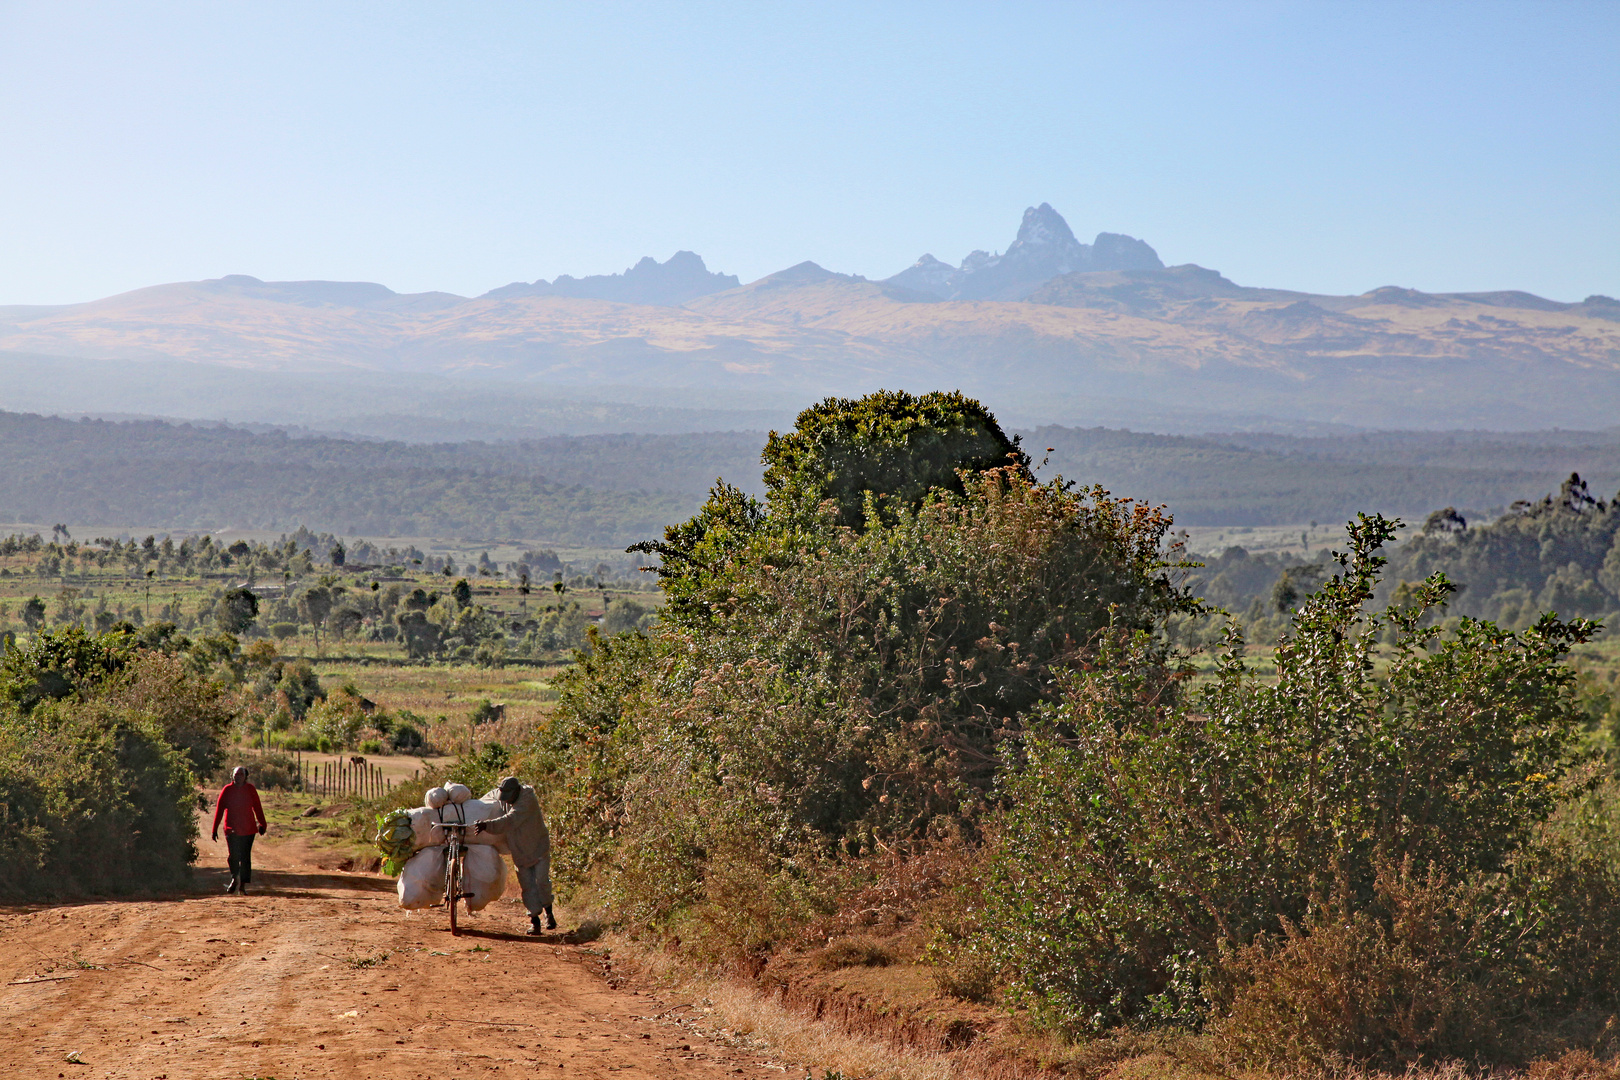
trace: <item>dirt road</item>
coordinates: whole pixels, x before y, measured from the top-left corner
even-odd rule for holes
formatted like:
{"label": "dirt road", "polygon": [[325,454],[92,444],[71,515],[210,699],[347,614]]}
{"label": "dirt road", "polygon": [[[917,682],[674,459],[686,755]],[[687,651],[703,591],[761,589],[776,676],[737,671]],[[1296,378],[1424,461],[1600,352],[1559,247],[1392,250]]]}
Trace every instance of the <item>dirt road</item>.
{"label": "dirt road", "polygon": [[609,985],[600,955],[554,934],[537,939],[522,934],[527,918],[511,896],[469,919],[470,929],[452,938],[442,911],[408,914],[396,908],[392,879],[322,869],[298,842],[263,838],[255,849],[255,889],[248,897],[225,896],[224,848],[204,836],[193,894],[170,899],[78,904],[36,909],[0,909],[0,1005],[0,1062],[5,1076],[176,1080],[233,1077],[398,1079],[459,1077],[769,1077],[780,1080],[787,1068],[748,1048],[706,1038],[680,1021],[691,1011],[643,991]]}

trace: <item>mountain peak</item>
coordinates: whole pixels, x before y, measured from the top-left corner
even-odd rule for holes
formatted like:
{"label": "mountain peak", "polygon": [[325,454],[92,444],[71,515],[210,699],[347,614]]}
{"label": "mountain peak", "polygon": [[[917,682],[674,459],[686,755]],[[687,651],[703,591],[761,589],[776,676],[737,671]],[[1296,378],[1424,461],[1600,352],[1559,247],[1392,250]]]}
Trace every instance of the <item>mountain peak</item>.
{"label": "mountain peak", "polygon": [[681,250],[662,263],[648,255],[620,274],[591,276],[577,279],[565,274],[550,282],[540,279],[533,283],[518,282],[487,292],[481,299],[506,299],[528,296],[558,296],[660,306],[676,306],[699,297],[737,287],[739,283],[737,276],[709,272],[702,258],[692,251]]}
{"label": "mountain peak", "polygon": [[1079,243],[1062,214],[1045,202],[1025,209],[1016,238],[1003,255],[994,255],[981,250],[972,251],[955,270],[926,255],[914,265],[884,282],[947,299],[981,299],[1022,300],[1049,280],[1068,273],[1125,270],[1161,269],[1163,265],[1152,248],[1144,242],[1122,234],[1099,233],[1093,246]]}
{"label": "mountain peak", "polygon": [[1080,246],[1065,219],[1049,204],[1044,202],[1037,207],[1030,207],[1025,210],[1014,245]]}

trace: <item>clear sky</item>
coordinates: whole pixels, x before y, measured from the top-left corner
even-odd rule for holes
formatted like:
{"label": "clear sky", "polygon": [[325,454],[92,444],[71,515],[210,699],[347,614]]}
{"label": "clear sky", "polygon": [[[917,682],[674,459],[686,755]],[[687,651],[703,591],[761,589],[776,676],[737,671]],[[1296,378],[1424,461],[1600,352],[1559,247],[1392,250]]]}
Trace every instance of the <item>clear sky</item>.
{"label": "clear sky", "polygon": [[159,282],[245,273],[268,279],[378,280],[398,290],[476,293],[515,280],[609,272],[686,247],[747,281],[808,258],[841,272],[887,277],[926,252],[955,263],[972,248],[1005,249],[1027,204],[1051,201],[1084,240],[1103,229],[1146,238],[1168,263],[1199,262],[1245,284],[1352,293],[1390,283],[1436,291],[1520,288],[1563,300],[1620,292],[1620,3],[978,3],[330,3],[0,2],[0,303],[71,303]]}

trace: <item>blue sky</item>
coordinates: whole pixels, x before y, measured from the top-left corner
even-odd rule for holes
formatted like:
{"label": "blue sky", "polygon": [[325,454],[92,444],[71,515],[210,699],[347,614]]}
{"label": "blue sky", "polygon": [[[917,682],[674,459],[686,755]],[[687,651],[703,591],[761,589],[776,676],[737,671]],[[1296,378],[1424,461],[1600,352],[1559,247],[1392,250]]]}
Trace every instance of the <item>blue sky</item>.
{"label": "blue sky", "polygon": [[474,294],[514,280],[608,272],[686,247],[747,281],[804,259],[877,278],[899,271],[925,251],[954,263],[973,248],[1005,248],[1026,205],[1049,200],[1084,240],[1102,229],[1146,238],[1168,263],[1199,262],[1245,284],[1352,293],[1391,283],[1437,291],[1521,288],[1566,301],[1620,289],[1620,3],[702,4],[0,3],[0,303],[68,303],[165,281],[248,273],[267,279],[332,278]]}

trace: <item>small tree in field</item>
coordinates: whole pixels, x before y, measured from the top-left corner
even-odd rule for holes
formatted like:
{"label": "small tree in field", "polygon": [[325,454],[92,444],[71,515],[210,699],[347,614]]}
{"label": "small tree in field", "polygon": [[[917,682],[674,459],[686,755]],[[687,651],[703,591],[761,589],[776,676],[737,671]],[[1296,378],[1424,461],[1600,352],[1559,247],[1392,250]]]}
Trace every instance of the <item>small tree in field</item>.
{"label": "small tree in field", "polygon": [[258,597],[248,588],[235,588],[227,591],[215,604],[214,615],[216,626],[222,631],[236,635],[244,634],[252,625],[259,613]]}
{"label": "small tree in field", "polygon": [[321,627],[331,611],[334,601],[331,589],[322,585],[316,585],[306,590],[300,598],[300,607],[311,624],[317,651],[320,647],[319,636]]}

